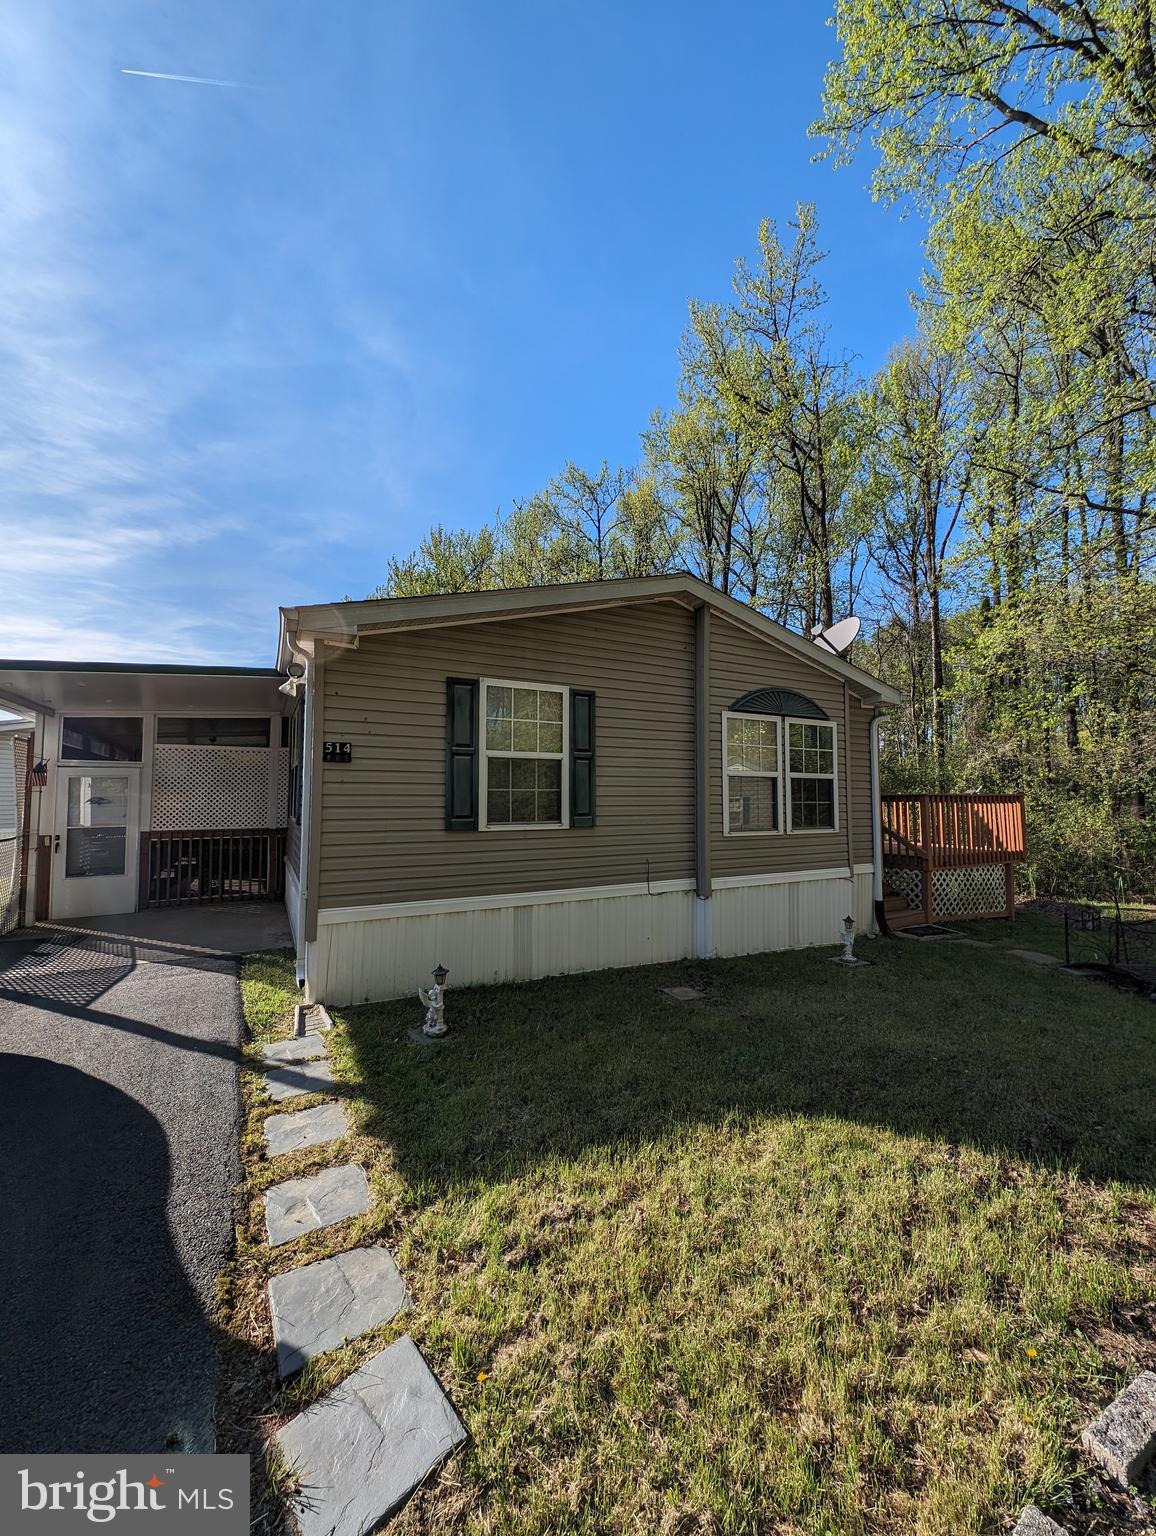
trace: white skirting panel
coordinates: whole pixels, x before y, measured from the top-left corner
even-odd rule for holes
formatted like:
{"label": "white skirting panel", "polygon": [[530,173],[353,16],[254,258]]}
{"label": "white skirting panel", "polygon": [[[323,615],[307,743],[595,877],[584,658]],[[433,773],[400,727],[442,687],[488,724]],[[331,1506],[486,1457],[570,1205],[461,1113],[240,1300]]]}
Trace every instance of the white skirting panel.
{"label": "white skirting panel", "polygon": [[322,912],[316,947],[316,975],[309,980],[317,999],[335,1005],[413,995],[418,985],[428,986],[431,970],[441,962],[450,969],[452,986],[460,987],[662,962],[685,957],[693,951],[694,892],[667,891],[655,894],[605,895],[539,903],[439,911],[327,923]]}
{"label": "white skirting panel", "polygon": [[321,911],[316,942],[308,945],[308,1000],[340,1005],[414,995],[439,962],[449,967],[452,987],[538,979],[548,976],[674,961],[708,953],[726,956],[817,945],[836,945],[843,917],[853,910],[860,931],[870,931],[872,874],[857,867],[854,877],[847,869],[719,882],[709,903],[700,901],[685,881],[657,890],[630,886],[469,899],[459,904],[435,902]]}
{"label": "white skirting panel", "polygon": [[838,943],[838,931],[854,904],[853,877],[843,872],[824,872],[818,877],[739,885],[723,883],[714,890],[712,929],[715,953],[721,957]]}

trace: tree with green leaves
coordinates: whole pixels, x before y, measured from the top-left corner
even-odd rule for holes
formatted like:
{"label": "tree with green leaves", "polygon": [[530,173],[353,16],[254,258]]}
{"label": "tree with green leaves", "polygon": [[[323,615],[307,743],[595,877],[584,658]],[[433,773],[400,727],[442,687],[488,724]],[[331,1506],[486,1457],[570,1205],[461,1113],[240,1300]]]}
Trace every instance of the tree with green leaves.
{"label": "tree with green leaves", "polygon": [[497,585],[495,562],[498,550],[498,542],[493,528],[487,524],[477,531],[447,529],[438,523],[425,535],[415,551],[401,559],[391,557],[388,561],[386,581],[369,593],[371,597],[410,597],[483,590]]}
{"label": "tree with green leaves", "polygon": [[738,263],[732,305],[692,304],[691,323],[696,344],[689,378],[722,403],[734,423],[763,446],[766,473],[773,485],[775,504],[769,515],[779,524],[780,555],[795,549],[794,569],[780,568],[792,585],[783,609],[806,627],[831,624],[854,586],[854,566],[863,531],[855,517],[853,487],[859,464],[861,424],[857,386],[847,359],[832,351],[821,315],[825,297],[818,274],[824,255],[818,245],[814,206],[800,203],[791,222],[794,238],[786,245],[773,221],[764,221],[759,231],[759,261]]}
{"label": "tree with green leaves", "polygon": [[1156,193],[1156,12],[1147,0],[941,0],[836,0],[834,23],[841,51],[825,79],[822,117],[815,126],[839,160],[848,161],[868,137],[881,153],[872,186],[884,198],[912,195],[935,207],[946,189],[955,198],[978,186],[1024,175],[1041,184],[1076,160],[1096,175],[1104,206]]}
{"label": "tree with green leaves", "polygon": [[872,509],[866,538],[883,584],[898,604],[899,631],[907,634],[907,688],[911,703],[911,747],[926,765],[934,788],[945,788],[948,745],[945,663],[945,566],[968,497],[970,436],[967,415],[968,397],[957,358],[928,340],[899,346],[875,380],[867,408],[870,427],[865,453],[870,475],[865,494]]}

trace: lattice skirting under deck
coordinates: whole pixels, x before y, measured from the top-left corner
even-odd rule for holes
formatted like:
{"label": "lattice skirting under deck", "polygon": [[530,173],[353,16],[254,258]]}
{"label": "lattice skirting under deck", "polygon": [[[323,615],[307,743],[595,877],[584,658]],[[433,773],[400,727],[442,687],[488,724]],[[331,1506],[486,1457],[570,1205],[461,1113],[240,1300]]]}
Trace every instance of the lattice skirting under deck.
{"label": "lattice skirting under deck", "polygon": [[884,869],[884,887],[895,894],[904,896],[910,911],[921,911],[923,906],[923,887],[922,872],[915,868]]}
{"label": "lattice skirting under deck", "polygon": [[[932,870],[932,915],[937,918],[961,917],[972,914],[1000,912],[1005,908],[1005,874],[1003,864],[990,864],[976,867],[938,869]],[[923,873],[918,868],[889,868],[884,871],[884,888],[904,897],[910,911],[921,911],[923,907]]]}
{"label": "lattice skirting under deck", "polygon": [[977,913],[1001,912],[1005,906],[1005,873],[1003,864],[992,864],[975,867],[938,869],[932,872],[932,902],[934,914],[939,917],[949,917]]}

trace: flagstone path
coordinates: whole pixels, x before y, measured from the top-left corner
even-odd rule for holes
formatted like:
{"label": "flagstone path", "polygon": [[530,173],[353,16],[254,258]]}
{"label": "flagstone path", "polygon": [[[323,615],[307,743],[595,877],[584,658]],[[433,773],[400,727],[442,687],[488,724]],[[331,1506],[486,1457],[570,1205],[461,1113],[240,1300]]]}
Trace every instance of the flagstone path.
{"label": "flagstone path", "polygon": [[325,1103],[313,1108],[285,1114],[272,1114],[265,1120],[263,1128],[267,1156],[271,1157],[340,1139],[349,1133],[350,1127],[347,1112],[337,1103]]}
{"label": "flagstone path", "polygon": [[358,1248],[291,1271],[271,1280],[268,1288],[279,1371],[283,1378],[300,1369],[307,1361],[390,1320],[410,1303],[405,1285],[392,1257],[384,1247]]}
{"label": "flagstone path", "polygon": [[[467,1438],[464,1428],[413,1340],[406,1334],[366,1362],[329,1393],[286,1424],[277,1435],[282,1455],[295,1473],[294,1510],[302,1536],[364,1536],[404,1503],[423,1480]],[[403,1278],[386,1247],[359,1247],[278,1275],[269,1281],[268,1294],[280,1376],[287,1377],[315,1358],[387,1322],[411,1305]],[[371,1203],[368,1182],[361,1166],[350,1163],[272,1185],[264,1194],[268,1244],[278,1248],[302,1235],[364,1213]],[[267,1044],[264,1050],[266,1092],[275,1103],[336,1086],[325,1039],[314,1032]],[[340,1139],[350,1132],[349,1114],[332,1100],[301,1111],[271,1114],[264,1124],[266,1155],[271,1158]]]}
{"label": "flagstone path", "polygon": [[298,1096],[325,1091],[336,1086],[337,1081],[326,1058],[291,1062],[271,1067],[266,1071],[266,1088],[270,1098],[277,1102]]}

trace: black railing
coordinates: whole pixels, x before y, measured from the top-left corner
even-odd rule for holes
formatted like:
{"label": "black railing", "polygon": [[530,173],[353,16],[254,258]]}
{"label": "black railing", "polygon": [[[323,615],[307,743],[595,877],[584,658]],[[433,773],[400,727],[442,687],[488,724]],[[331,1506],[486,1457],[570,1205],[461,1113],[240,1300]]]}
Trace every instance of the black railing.
{"label": "black railing", "polygon": [[284,894],[284,829],[181,832],[144,832],[141,843],[140,908],[153,908],[217,902],[277,899]]}

